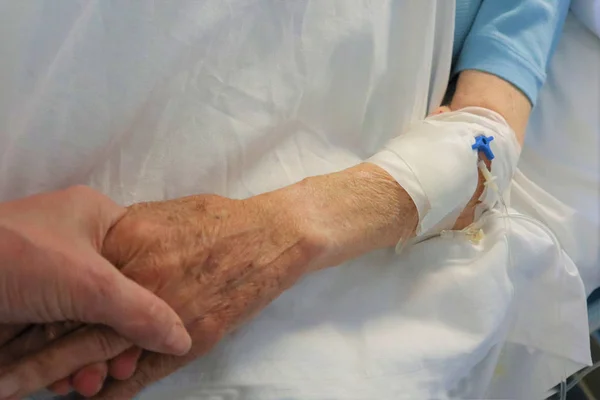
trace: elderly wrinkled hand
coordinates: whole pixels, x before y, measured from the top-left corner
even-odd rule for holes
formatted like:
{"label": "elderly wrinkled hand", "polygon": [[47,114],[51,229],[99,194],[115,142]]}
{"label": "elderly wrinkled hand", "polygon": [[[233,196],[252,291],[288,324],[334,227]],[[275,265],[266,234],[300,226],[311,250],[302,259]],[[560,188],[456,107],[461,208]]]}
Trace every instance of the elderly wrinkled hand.
{"label": "elderly wrinkled hand", "polygon": [[[103,254],[122,270],[124,274],[164,299],[180,316],[193,339],[192,350],[184,357],[163,356],[156,353],[147,354],[139,368],[145,379],[134,379],[111,387],[108,393],[118,393],[119,398],[133,395],[146,385],[167,375],[212,348],[222,337],[258,312],[310,269],[318,251],[299,228],[300,222],[293,219],[282,204],[273,202],[268,195],[246,200],[233,200],[216,196],[195,196],[171,201],[139,204],[131,207],[105,240]],[[83,366],[90,365],[73,378],[82,387],[89,387],[90,383],[82,383],[86,375],[98,387],[84,390],[89,396],[99,389],[98,382],[106,373],[97,373],[104,368],[102,362],[116,356],[133,346],[113,331],[100,327],[87,327],[75,333],[58,340],[54,347],[46,348],[46,352],[60,353],[60,361],[49,370],[44,370],[42,363],[25,363],[11,372],[22,384],[19,396],[64,377]],[[119,363],[134,364],[140,352],[133,347],[113,363],[111,370],[116,376],[126,377],[134,371],[118,373]],[[91,372],[95,367],[96,374],[90,378]]]}

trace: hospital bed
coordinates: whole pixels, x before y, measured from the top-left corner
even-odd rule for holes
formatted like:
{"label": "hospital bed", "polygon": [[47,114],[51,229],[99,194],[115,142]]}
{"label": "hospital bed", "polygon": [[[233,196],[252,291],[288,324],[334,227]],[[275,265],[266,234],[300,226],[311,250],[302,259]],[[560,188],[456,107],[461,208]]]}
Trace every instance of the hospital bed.
{"label": "hospital bed", "polygon": [[[578,267],[588,296],[600,286],[599,211],[600,175],[600,61],[600,38],[571,13],[566,21],[563,35],[551,63],[546,84],[541,93],[539,101],[532,114],[519,166],[520,172],[539,189],[544,192],[546,203],[533,207],[513,202],[514,206],[537,218],[551,228],[557,236],[563,248]],[[515,179],[517,185],[530,189],[518,175]]]}
{"label": "hospital bed", "polygon": [[[557,235],[563,247],[575,262],[582,277],[588,298],[588,314],[590,331],[594,336],[600,329],[600,270],[600,153],[600,2],[586,1],[575,1],[565,25],[564,33],[549,70],[548,80],[542,92],[539,104],[533,112],[519,168],[526,176],[547,193],[553,204],[540,204],[537,210],[530,210],[536,217],[552,228]],[[574,387],[575,382],[567,387]]]}

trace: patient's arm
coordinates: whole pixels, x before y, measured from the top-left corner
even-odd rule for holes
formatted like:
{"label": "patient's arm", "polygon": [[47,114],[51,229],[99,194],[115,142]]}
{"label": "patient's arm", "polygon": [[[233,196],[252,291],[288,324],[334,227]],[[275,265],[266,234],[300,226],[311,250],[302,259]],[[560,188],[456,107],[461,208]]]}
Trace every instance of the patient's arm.
{"label": "patient's arm", "polygon": [[465,70],[459,76],[456,91],[452,99],[450,106],[451,110],[456,110],[470,106],[477,106],[489,109],[498,113],[504,117],[507,122],[515,132],[519,144],[523,145],[527,123],[531,112],[531,105],[527,97],[519,90],[510,83],[494,75],[484,72],[472,70]]}
{"label": "patient's arm", "polygon": [[[418,219],[417,211],[409,196],[391,176],[374,164],[365,163],[337,173],[308,178],[297,184],[243,201],[238,201],[212,196],[198,196],[167,202],[146,204],[133,207],[107,238],[104,254],[130,277],[160,295],[179,313],[195,342],[189,356],[181,358],[150,354],[142,360],[132,380],[110,383],[105,393],[118,398],[132,395],[154,381],[174,371],[207,351],[226,334],[254,315],[303,275],[313,270],[332,266],[375,249],[394,245],[398,240],[413,235]],[[22,384],[21,395],[57,380],[88,364],[106,361],[127,349],[131,345],[107,329],[91,328],[60,339],[54,345],[10,369]],[[517,131],[522,132],[529,109],[528,102],[519,91],[491,75],[466,71],[461,77],[451,107],[456,108],[470,105],[485,106],[503,114]],[[76,381],[92,387],[101,382],[101,374],[94,375],[107,366],[101,363],[78,374]],[[127,356],[112,362],[112,371],[134,368],[136,357]],[[463,215],[463,224],[469,224],[479,194],[475,194],[471,203]],[[55,368],[42,368],[53,364]],[[120,373],[122,378],[130,373]]]}
{"label": "patient's arm", "polygon": [[[526,95],[510,83],[492,74],[473,70],[465,70],[459,76],[456,90],[450,104],[450,109],[454,111],[470,106],[476,106],[486,108],[496,112],[503,116],[516,135],[518,142],[522,146],[524,141],[527,123],[531,112],[531,105]],[[484,177],[479,173],[479,185],[473,197],[455,224],[456,229],[464,228],[473,222],[476,206],[484,190]]]}
{"label": "patient's arm", "polygon": [[[336,240],[340,252],[335,260],[344,261],[374,249],[395,245],[399,240],[409,238],[414,235],[419,216],[416,208],[408,195],[386,171],[367,162],[353,168],[334,174],[310,178],[304,183],[309,187],[313,184],[312,194],[307,198],[307,202],[322,204],[326,209],[320,211],[326,213],[339,213],[340,225],[354,227],[346,230],[342,241]],[[527,96],[513,85],[494,75],[479,71],[465,70],[459,76],[457,86],[448,111],[454,111],[471,106],[487,108],[503,116],[516,135],[518,142],[522,145],[531,108],[531,104]],[[478,187],[471,200],[455,224],[454,229],[462,229],[473,222],[476,207],[485,188],[483,178],[480,173]],[[346,208],[339,208],[340,202],[328,197],[337,193],[318,190],[329,182],[345,182],[352,190],[339,193],[351,193],[346,202]],[[320,231],[325,231],[332,226],[329,221],[322,226],[319,225],[320,217],[315,222]],[[305,188],[298,186],[299,197],[305,196]]]}

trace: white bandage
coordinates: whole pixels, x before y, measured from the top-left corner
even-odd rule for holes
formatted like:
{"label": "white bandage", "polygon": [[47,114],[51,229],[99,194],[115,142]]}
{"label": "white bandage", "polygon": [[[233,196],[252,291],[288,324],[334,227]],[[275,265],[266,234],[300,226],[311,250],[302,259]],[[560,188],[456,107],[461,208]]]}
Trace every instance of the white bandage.
{"label": "white bandage", "polygon": [[[472,149],[476,137],[482,135],[494,137],[491,148],[495,156],[492,167],[492,173],[500,192],[504,194],[508,188],[517,164],[520,151],[520,147],[512,130],[500,115],[490,110],[477,107],[470,107],[457,111],[436,115],[414,124],[407,132],[389,142],[383,150],[366,161],[376,164],[388,172],[408,193],[416,205],[419,215],[418,235],[451,228],[460,214],[474,194],[478,184],[477,151]],[[492,208],[498,200],[497,194],[491,190],[485,190],[481,200],[485,208]]]}

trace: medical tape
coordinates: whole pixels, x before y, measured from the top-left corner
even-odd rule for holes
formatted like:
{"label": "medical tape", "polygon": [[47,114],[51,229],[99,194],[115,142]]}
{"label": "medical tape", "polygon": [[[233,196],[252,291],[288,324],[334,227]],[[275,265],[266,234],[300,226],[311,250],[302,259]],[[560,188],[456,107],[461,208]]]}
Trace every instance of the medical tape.
{"label": "medical tape", "polygon": [[504,196],[509,186],[517,164],[520,152],[520,147],[512,130],[500,115],[488,109],[476,107],[469,107],[453,112],[439,114],[413,124],[408,131],[389,142],[384,149],[366,161],[377,165],[387,171],[407,192],[415,204],[419,215],[419,223],[417,229],[417,236],[429,234],[451,228],[474,194],[478,184],[478,163],[480,156],[478,149],[472,148],[476,143],[476,138],[482,136],[494,138],[489,144],[493,152],[492,170],[498,190],[485,190],[481,198],[481,206],[490,209],[497,203],[499,194]]}

